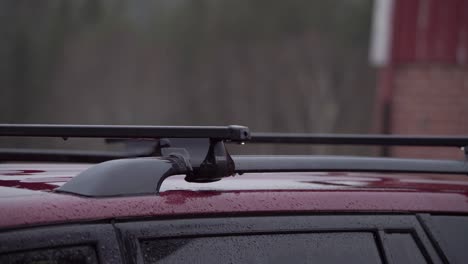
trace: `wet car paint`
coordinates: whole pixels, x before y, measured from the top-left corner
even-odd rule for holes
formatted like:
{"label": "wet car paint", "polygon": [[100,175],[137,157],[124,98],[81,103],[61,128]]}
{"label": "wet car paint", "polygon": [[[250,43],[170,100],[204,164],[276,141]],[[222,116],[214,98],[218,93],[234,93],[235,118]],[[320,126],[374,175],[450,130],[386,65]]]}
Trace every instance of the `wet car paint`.
{"label": "wet car paint", "polygon": [[97,220],[124,219],[146,217],[173,217],[211,215],[241,215],[272,214],[348,212],[384,212],[399,213],[416,212],[468,214],[468,177],[461,175],[422,175],[347,173],[264,173],[246,174],[207,184],[188,183],[183,180],[183,176],[174,176],[167,179],[162,185],[160,195],[104,198],[91,198],[51,192],[55,188],[91,165],[61,164],[19,164],[0,164],[0,228],[5,228]]}

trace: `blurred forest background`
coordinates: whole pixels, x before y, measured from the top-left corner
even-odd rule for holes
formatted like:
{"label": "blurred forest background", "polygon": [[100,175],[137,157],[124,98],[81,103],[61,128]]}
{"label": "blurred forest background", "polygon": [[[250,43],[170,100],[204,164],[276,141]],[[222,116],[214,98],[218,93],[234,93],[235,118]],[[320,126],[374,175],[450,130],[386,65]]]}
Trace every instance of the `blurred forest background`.
{"label": "blurred forest background", "polygon": [[[372,8],[372,0],[157,0],[153,1],[95,0],[2,0],[0,6],[0,123],[122,124],[163,125],[217,125],[238,124],[249,126],[252,131],[370,133],[375,96],[375,74],[367,62]],[[62,146],[60,141],[12,141],[0,141],[7,146],[26,146],[53,147]],[[66,144],[82,147],[94,147],[94,141],[78,141]],[[327,152],[326,148],[313,148],[315,152]],[[269,153],[272,149],[267,146],[260,150]]]}

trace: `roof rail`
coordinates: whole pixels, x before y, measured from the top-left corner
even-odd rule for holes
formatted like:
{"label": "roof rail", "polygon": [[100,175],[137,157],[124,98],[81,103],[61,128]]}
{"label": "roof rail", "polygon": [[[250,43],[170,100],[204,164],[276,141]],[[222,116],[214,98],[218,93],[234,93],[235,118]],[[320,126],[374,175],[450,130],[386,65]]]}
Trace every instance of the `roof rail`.
{"label": "roof rail", "polygon": [[401,173],[419,173],[442,174],[463,174],[468,175],[468,162],[464,161],[448,160],[422,159],[394,158],[366,157],[340,156],[296,156],[292,155],[284,156],[278,156],[232,156],[236,166],[235,173],[270,172],[313,172],[322,171],[345,172],[366,172]]}
{"label": "roof rail", "polygon": [[[170,157],[121,159],[104,162],[96,165],[82,172],[60,187],[55,191],[70,193],[85,196],[100,197],[151,194],[158,194],[163,181],[168,177],[181,174],[190,175],[194,173],[191,164],[179,156],[168,156]],[[257,172],[312,172],[325,171],[399,173],[418,173],[461,174],[468,175],[468,163],[464,161],[387,158],[332,156],[231,156],[235,167],[232,171],[239,174]],[[226,170],[223,174],[216,174],[217,179],[231,176],[231,171]]]}
{"label": "roof rail", "polygon": [[251,139],[247,142],[252,143],[263,143],[286,144],[311,144],[342,145],[364,145],[387,146],[421,146],[444,147],[463,147],[468,146],[468,136],[432,136],[410,135],[390,135],[368,134],[320,134],[298,133],[258,133],[251,133]]}
{"label": "roof rail", "polygon": [[230,125],[232,126],[132,126],[110,125],[60,125],[24,124],[20,125],[16,124],[0,124],[0,137],[8,136],[17,137],[58,137],[66,139],[70,137],[93,138],[186,138],[206,138],[238,142],[242,142],[250,138],[250,133],[247,127]]}
{"label": "roof rail", "polygon": [[120,159],[103,162],[91,167],[74,177],[63,185],[55,189],[56,192],[70,193],[82,196],[95,197],[108,197],[138,195],[151,194],[158,194],[162,182],[168,177],[173,175],[190,173],[191,168],[182,160],[177,157],[146,158]]}

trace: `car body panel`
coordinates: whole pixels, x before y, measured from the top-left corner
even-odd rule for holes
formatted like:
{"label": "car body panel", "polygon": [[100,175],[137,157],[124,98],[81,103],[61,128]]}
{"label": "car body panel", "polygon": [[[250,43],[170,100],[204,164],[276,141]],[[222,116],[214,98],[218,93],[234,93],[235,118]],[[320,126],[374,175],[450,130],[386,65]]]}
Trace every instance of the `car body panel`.
{"label": "car body panel", "polygon": [[227,178],[215,183],[186,183],[181,175],[168,178],[164,181],[159,195],[152,195],[125,197],[93,198],[53,192],[54,188],[60,186],[80,172],[93,165],[91,164],[8,163],[0,164],[0,229],[18,227],[101,220],[136,218],[163,218],[210,215],[246,215],[269,214],[326,213],[403,213],[416,212],[468,214],[468,177],[463,175],[423,175],[359,173],[256,173]]}

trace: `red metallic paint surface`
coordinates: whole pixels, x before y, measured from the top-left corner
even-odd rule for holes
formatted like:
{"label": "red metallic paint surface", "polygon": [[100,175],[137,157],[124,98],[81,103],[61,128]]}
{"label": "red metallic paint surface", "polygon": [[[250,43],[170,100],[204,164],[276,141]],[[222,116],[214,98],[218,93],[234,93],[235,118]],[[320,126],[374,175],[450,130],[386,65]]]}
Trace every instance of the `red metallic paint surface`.
{"label": "red metallic paint surface", "polygon": [[[204,184],[191,184],[184,182],[181,176],[172,177],[166,180],[162,187],[164,191],[158,196],[149,196],[106,198],[88,198],[50,192],[54,188],[88,166],[77,167],[72,170],[66,165],[44,165],[35,172],[27,171],[40,165],[31,164],[4,165],[0,164],[0,186],[9,186],[0,188],[0,228],[4,228],[95,220],[149,217],[174,217],[225,214],[233,215],[264,214],[316,213],[327,212],[392,212],[396,213],[415,212],[427,212],[468,214],[468,177],[449,175],[408,175],[341,173],[305,173],[249,174],[226,179],[216,183]],[[39,188],[45,191],[32,191]]]}
{"label": "red metallic paint surface", "polygon": [[264,213],[289,213],[308,212],[313,213],[328,212],[407,212],[468,213],[468,197],[466,193],[392,192],[366,191],[242,191],[218,192],[204,191],[200,192],[192,191],[169,191],[157,196],[97,199],[76,197],[56,194],[52,194],[4,199],[0,203],[1,212],[0,221],[0,226],[5,227],[72,222],[87,220],[130,218],[136,217],[189,216],[209,214],[223,214],[240,215]]}

